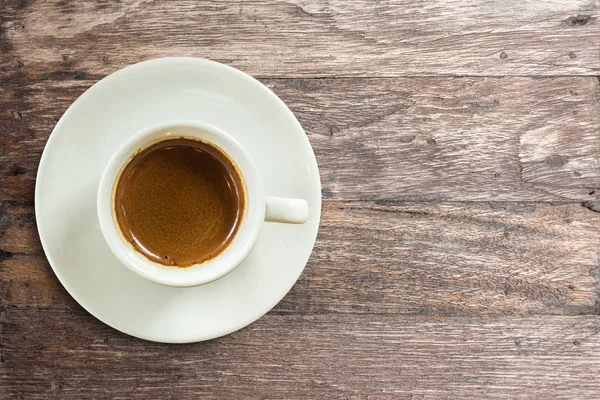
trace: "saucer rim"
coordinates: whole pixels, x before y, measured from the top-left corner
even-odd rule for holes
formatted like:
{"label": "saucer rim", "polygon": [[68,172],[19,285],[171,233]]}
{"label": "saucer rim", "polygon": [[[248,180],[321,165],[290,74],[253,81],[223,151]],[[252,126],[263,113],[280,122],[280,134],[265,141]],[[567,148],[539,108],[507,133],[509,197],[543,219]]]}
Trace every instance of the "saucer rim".
{"label": "saucer rim", "polygon": [[[272,90],[252,76],[231,66],[215,61],[198,57],[165,57],[146,60],[132,64],[111,73],[98,81],[88,88],[70,104],[52,130],[46,143],[37,169],[35,189],[34,204],[38,234],[47,260],[60,283],[74,300],[88,313],[103,323],[118,331],[137,338],[154,342],[179,344],[200,342],[210,340],[230,334],[244,328],[261,318],[275,307],[289,292],[304,271],[314,248],[320,224],[322,200],[320,175],[314,151],[303,128],[291,110]],[[318,188],[316,192],[318,207],[310,214],[315,216],[309,219],[307,223],[314,219],[316,223],[312,236],[310,250],[306,255],[302,268],[296,278],[276,300],[249,318],[242,318],[238,324],[226,329],[216,330],[212,335],[188,335],[175,340],[158,336],[135,333],[108,322],[91,309],[93,307],[81,298],[61,273],[57,262],[47,249],[49,245],[44,236],[44,224],[41,218],[36,218],[40,215],[41,200],[40,183],[44,180],[48,170],[46,165],[55,145],[57,133],[65,122],[75,111],[77,105],[98,90],[123,74],[133,70],[146,68],[161,64],[178,63],[194,63],[200,67],[206,67],[235,74],[255,85],[256,89],[262,91],[273,98],[278,105],[279,111],[291,115],[291,122],[304,134],[302,139],[308,159],[310,169],[314,171],[311,175],[311,186]]]}

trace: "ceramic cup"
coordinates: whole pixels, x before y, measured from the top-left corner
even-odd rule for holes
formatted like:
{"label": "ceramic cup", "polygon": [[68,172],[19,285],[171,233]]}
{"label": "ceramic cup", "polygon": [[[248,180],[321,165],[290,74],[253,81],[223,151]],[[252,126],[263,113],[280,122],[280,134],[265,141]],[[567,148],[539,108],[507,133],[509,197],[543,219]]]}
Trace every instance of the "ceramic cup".
{"label": "ceramic cup", "polygon": [[[266,196],[263,183],[256,166],[247,151],[234,139],[222,130],[210,125],[193,121],[175,121],[145,129],[135,134],[120,147],[108,162],[100,181],[97,199],[97,208],[100,226],[105,239],[115,256],[129,269],[143,278],[164,285],[176,287],[186,287],[202,285],[223,277],[239,265],[247,256],[254,246],[265,221],[296,224],[305,223],[308,217],[308,205],[305,200]],[[123,236],[116,220],[114,209],[114,199],[116,183],[125,165],[141,150],[157,142],[174,138],[189,138],[203,141],[221,149],[237,166],[246,190],[246,207],[238,231],[232,241],[218,256],[205,262],[185,268],[171,267],[153,262],[137,251]]]}

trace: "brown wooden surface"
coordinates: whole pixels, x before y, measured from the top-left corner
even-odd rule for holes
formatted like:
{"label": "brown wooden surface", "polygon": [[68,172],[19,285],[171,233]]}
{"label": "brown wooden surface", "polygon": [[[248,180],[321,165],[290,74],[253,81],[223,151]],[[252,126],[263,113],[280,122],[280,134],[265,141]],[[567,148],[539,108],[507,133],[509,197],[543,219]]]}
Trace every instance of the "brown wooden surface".
{"label": "brown wooden surface", "polygon": [[[365,0],[333,1],[45,1],[0,1],[0,399],[163,398],[559,398],[598,399],[600,390],[600,4],[596,1],[370,1]],[[107,327],[82,310],[59,284],[46,260],[37,235],[33,203],[36,169],[49,133],[69,104],[98,79],[129,64],[157,56],[201,56],[225,62],[252,74],[273,89],[295,112],[313,145],[321,171],[324,205],[318,240],[306,270],[292,290],[274,310],[250,326],[231,335],[205,343],[167,346],[134,339]]]}

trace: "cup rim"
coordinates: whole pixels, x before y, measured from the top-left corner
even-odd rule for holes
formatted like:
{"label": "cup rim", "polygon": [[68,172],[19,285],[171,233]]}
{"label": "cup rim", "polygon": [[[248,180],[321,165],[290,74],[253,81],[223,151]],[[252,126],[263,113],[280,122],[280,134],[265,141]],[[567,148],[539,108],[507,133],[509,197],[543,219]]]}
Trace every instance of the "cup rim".
{"label": "cup rim", "polygon": [[[232,137],[221,129],[206,123],[190,120],[174,120],[157,124],[141,129],[120,145],[105,166],[98,188],[97,201],[97,212],[101,230],[105,240],[114,255],[130,270],[140,276],[158,284],[175,287],[190,287],[210,283],[230,273],[246,258],[256,243],[263,223],[266,206],[265,200],[264,187],[256,166],[247,151]],[[159,264],[149,259],[135,249],[124,237],[118,225],[114,211],[114,190],[123,169],[136,153],[158,142],[181,137],[204,141],[220,149],[236,166],[245,188],[246,206],[237,232],[225,249],[215,257],[207,261],[184,268]]]}

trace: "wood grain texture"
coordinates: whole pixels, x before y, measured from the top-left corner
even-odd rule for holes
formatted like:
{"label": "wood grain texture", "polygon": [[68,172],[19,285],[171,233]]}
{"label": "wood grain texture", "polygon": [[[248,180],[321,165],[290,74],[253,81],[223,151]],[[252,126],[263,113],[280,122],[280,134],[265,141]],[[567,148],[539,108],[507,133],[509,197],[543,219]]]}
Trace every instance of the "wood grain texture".
{"label": "wood grain texture", "polygon": [[[279,314],[394,314],[451,316],[462,315],[567,315],[600,314],[600,214],[578,204],[494,203],[439,203],[339,202],[327,201],[324,205],[318,242],[305,272],[290,293],[272,312]],[[37,238],[32,206],[4,201],[0,218],[0,247],[3,259],[0,264],[0,307],[71,308],[74,304],[53,276]]]}
{"label": "wood grain texture", "polygon": [[497,399],[513,398],[596,399],[598,386],[600,316],[509,318],[458,317],[450,319],[416,316],[344,315],[266,316],[251,326],[228,336],[205,343],[175,346],[145,342],[118,333],[81,311],[69,312],[57,310],[6,310],[2,316],[4,320],[1,375],[14,377],[4,385],[2,398],[130,399],[200,397],[205,398],[321,398],[338,399],[359,398],[392,399],[482,398]]}
{"label": "wood grain texture", "polygon": [[183,55],[206,57],[225,62],[260,77],[389,76],[430,74],[495,76],[516,75],[596,75],[600,69],[600,55],[596,44],[600,41],[599,6],[597,1],[581,0],[509,1],[453,0],[419,1],[401,0],[372,3],[364,0],[302,0],[213,2],[209,1],[117,1],[47,1],[13,0],[2,2],[2,45],[11,55],[2,57],[5,76],[8,68],[20,66],[17,76],[37,77],[103,75],[136,61],[158,57]]}
{"label": "wood grain texture", "polygon": [[[375,398],[414,399],[453,398],[597,399],[600,392],[600,178],[600,3],[595,0],[494,1],[488,0],[395,0],[372,2],[363,0],[187,1],[73,1],[9,0],[0,2],[0,399],[163,398]],[[318,240],[306,270],[290,293],[268,314],[245,329],[209,342],[176,346],[146,342],[121,334],[87,314],[62,288],[45,258],[35,227],[34,186],[39,160],[50,132],[66,108],[92,84],[113,71],[139,61],[162,56],[200,56],[227,63],[259,78],[289,105],[305,129],[320,165],[324,202]]]}
{"label": "wood grain texture", "polygon": [[[263,79],[292,109],[305,129],[314,148],[320,168],[325,198],[335,200],[375,200],[386,199],[416,201],[598,201],[600,193],[600,176],[597,171],[600,154],[600,84],[595,77],[531,78],[525,77],[491,78],[458,78],[423,77],[383,79]],[[37,165],[50,131],[66,109],[93,81],[8,81],[4,86],[5,96],[0,99],[0,119],[4,132],[0,148],[0,199],[32,200]]]}

